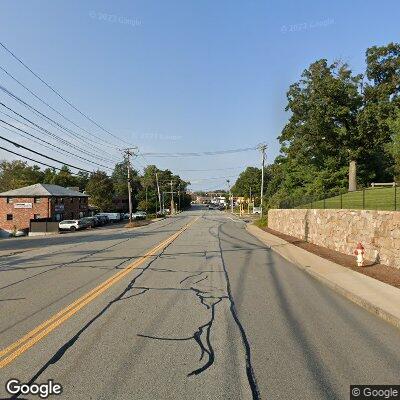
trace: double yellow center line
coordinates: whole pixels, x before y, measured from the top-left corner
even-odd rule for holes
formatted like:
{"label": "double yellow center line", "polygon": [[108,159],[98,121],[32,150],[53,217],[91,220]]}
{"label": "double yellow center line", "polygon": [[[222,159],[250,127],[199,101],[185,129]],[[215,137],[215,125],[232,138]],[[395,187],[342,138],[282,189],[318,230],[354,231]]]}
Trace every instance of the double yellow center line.
{"label": "double yellow center line", "polygon": [[81,309],[91,302],[97,297],[132,271],[151,257],[171,243],[187,229],[197,221],[200,217],[196,217],[177,232],[153,248],[122,270],[115,274],[99,285],[66,307],[13,343],[4,349],[0,350],[0,369],[7,365],[30,348]]}

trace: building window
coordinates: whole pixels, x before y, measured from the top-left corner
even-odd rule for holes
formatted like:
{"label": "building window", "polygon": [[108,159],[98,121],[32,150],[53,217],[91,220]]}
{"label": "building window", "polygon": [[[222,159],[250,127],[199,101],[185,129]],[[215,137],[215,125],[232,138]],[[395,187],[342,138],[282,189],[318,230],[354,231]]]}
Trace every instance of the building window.
{"label": "building window", "polygon": [[12,221],[13,219],[13,214],[7,214],[7,221]]}
{"label": "building window", "polygon": [[42,202],[42,198],[39,198],[35,197],[34,199],[34,203],[41,203]]}
{"label": "building window", "polygon": [[13,203],[13,198],[11,197],[7,197],[6,200],[7,203],[9,204]]}

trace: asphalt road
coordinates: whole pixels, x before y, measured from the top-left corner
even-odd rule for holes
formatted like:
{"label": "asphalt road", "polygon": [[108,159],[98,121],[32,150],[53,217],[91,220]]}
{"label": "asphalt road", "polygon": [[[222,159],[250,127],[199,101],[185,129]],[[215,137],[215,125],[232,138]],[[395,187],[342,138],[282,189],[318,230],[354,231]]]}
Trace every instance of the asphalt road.
{"label": "asphalt road", "polygon": [[[245,231],[244,224],[219,211],[195,210],[134,230],[117,227],[54,238],[14,241],[15,253],[0,258],[0,350],[0,398],[10,398],[5,389],[5,382],[12,377],[24,382],[43,382],[52,379],[64,387],[61,399],[349,399],[349,384],[400,384],[400,331],[337,294],[283,259]],[[11,244],[0,242],[0,251]],[[12,398],[39,398],[21,395]]]}

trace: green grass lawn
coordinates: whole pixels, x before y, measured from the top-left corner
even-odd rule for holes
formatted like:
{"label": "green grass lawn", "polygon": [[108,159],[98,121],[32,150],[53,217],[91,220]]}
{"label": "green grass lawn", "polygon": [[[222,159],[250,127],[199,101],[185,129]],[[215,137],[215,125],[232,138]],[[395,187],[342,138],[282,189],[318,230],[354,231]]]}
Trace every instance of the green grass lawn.
{"label": "green grass lawn", "polygon": [[337,196],[314,202],[295,207],[299,209],[309,208],[318,209],[341,209],[339,208],[348,209],[386,210],[395,210],[395,208],[400,211],[400,188],[397,188],[396,193],[396,203],[395,200],[395,188],[391,187],[383,187],[379,188],[371,188],[365,189],[363,195],[363,191],[359,191],[346,193],[341,196]]}

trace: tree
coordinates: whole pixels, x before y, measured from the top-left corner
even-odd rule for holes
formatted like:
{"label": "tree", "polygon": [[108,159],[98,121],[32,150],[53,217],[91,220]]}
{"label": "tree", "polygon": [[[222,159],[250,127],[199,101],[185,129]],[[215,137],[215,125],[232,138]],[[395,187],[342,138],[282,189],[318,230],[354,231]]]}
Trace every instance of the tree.
{"label": "tree", "polygon": [[[126,198],[128,197],[127,180],[128,182],[128,163],[126,160],[116,164],[113,171],[112,176],[114,187],[115,195],[119,197]],[[133,194],[137,193],[140,188],[140,183],[138,171],[131,167],[130,169],[131,185]]]}
{"label": "tree", "polygon": [[[158,196],[156,174],[157,172],[161,197],[164,197],[164,204],[166,208],[169,208],[171,201],[171,180],[174,193],[174,202],[179,203],[178,191],[180,196],[180,203],[182,209],[190,205],[191,198],[185,194],[189,183],[181,179],[178,175],[174,175],[170,170],[160,170],[154,165],[149,165],[144,169],[143,174],[140,180],[141,184],[141,189],[138,196],[140,208],[145,210],[147,205],[147,210],[151,212],[156,212],[156,203],[159,209],[158,200]],[[147,204],[146,201],[146,196],[147,198]]]}
{"label": "tree", "polygon": [[64,187],[73,187],[78,186],[78,180],[76,176],[72,175],[71,171],[68,167],[64,165],[56,175],[54,175],[51,183],[57,185]]}
{"label": "tree", "polygon": [[[122,199],[128,199],[128,189],[127,185],[128,179],[128,163],[126,159],[124,161],[116,164],[113,171],[112,176],[114,191],[115,196]],[[137,208],[139,193],[141,189],[140,179],[138,171],[130,167],[130,178],[132,193],[132,201],[133,209]]]}
{"label": "tree", "polygon": [[79,171],[76,177],[76,181],[77,185],[78,186],[80,191],[84,191],[89,180],[89,173],[83,171]]}
{"label": "tree", "polygon": [[390,122],[396,115],[396,111],[400,106],[400,44],[390,43],[386,46],[374,46],[367,49],[366,54],[366,76],[369,81],[365,84],[364,95],[364,104],[358,119],[360,135],[364,138],[363,152],[360,156],[361,177],[366,186],[372,181],[386,182],[393,179],[394,171],[394,164],[393,155],[389,150],[393,135],[390,126]]}
{"label": "tree", "polygon": [[138,195],[139,203],[138,207],[142,210],[146,210],[149,212],[155,212],[159,209],[158,200],[158,195],[156,179],[156,172],[158,172],[158,168],[154,165],[149,165],[144,169],[143,174],[140,178],[141,189]]}
{"label": "tree", "polygon": [[261,181],[261,169],[254,167],[247,167],[245,171],[241,172],[235,183],[232,188],[232,192],[234,196],[238,196],[249,197],[250,193],[252,193],[252,197],[257,196],[259,197],[260,193]]}
{"label": "tree", "polygon": [[[281,180],[275,193],[271,193],[271,188],[266,188],[275,199],[280,199],[291,196],[292,198],[310,195],[322,195],[338,188],[346,187],[349,161],[355,159],[362,150],[363,140],[357,128],[357,117],[362,102],[362,98],[358,91],[361,76],[353,76],[347,65],[340,62],[335,62],[329,65],[326,60],[322,59],[313,63],[303,72],[299,81],[291,85],[287,94],[288,104],[285,111],[290,111],[291,115],[279,138],[281,145],[281,156],[278,161]],[[278,182],[274,181],[275,187]]]}
{"label": "tree", "polygon": [[39,183],[43,180],[43,173],[38,165],[29,166],[26,162],[18,160],[10,161],[4,161],[6,160],[0,162],[0,192],[1,192]]}
{"label": "tree", "polygon": [[388,123],[391,135],[391,141],[387,147],[388,151],[393,158],[394,162],[394,168],[395,178],[398,183],[400,180],[400,110],[397,109],[395,117],[390,119]]}
{"label": "tree", "polygon": [[52,184],[57,174],[57,171],[53,168],[46,168],[43,172],[43,183]]}
{"label": "tree", "polygon": [[112,179],[103,171],[98,170],[98,171],[92,173],[90,176],[86,186],[86,193],[90,196],[89,200],[91,205],[98,207],[102,211],[113,211],[113,202],[114,188]]}

